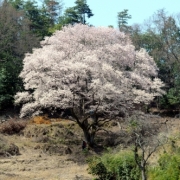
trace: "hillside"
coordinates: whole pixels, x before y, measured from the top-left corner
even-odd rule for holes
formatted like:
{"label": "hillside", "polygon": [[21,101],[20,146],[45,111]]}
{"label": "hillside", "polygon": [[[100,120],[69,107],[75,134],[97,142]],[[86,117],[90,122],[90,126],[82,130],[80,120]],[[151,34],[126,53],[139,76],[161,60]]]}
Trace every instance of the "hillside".
{"label": "hillside", "polygon": [[[19,148],[19,153],[12,149],[11,151],[7,150],[10,153],[1,153],[0,164],[0,179],[5,180],[17,180],[21,179],[26,180],[60,180],[81,179],[85,179],[89,180],[92,177],[86,172],[87,166],[85,163],[85,155],[82,151],[81,146],[81,134],[77,134],[76,128],[73,128],[74,132],[71,131],[72,127],[74,124],[70,122],[58,122],[60,123],[44,124],[28,124],[24,130],[20,134],[12,135],[5,135],[1,134],[1,138],[0,143],[2,152],[4,148],[8,149],[13,144]],[[10,155],[14,153],[13,150],[15,155]]]}
{"label": "hillside", "polygon": [[[86,161],[87,157],[99,154],[102,152],[90,150],[83,152],[81,147],[83,136],[82,132],[76,124],[67,120],[59,120],[45,124],[36,124],[29,121],[25,129],[20,132],[21,133],[11,135],[1,134],[0,143],[0,179],[5,180],[17,180],[21,179],[26,180],[90,180],[94,178],[88,173],[87,169],[88,167]],[[115,123],[111,123],[105,128],[112,131],[111,133],[99,132],[97,141],[104,147],[116,148],[120,146],[127,147],[132,143],[130,139],[125,133],[126,124],[121,122],[120,127]],[[152,120],[152,124],[156,123],[161,124],[160,132],[163,133],[169,134],[177,132],[180,124],[179,119],[169,118],[157,118]],[[157,159],[158,155],[154,154],[152,159]],[[166,122],[166,126],[162,123]],[[1,127],[2,129],[3,124],[2,122]],[[168,127],[168,133],[167,130],[167,125]]]}

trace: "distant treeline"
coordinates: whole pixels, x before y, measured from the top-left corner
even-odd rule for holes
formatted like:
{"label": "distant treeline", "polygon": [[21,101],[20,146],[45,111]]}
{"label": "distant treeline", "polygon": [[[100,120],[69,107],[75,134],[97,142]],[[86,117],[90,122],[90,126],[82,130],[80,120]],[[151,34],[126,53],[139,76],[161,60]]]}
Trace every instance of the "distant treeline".
{"label": "distant treeline", "polygon": [[[80,23],[91,25],[86,20],[94,15],[85,0],[75,0],[75,6],[67,8],[63,12],[63,3],[55,0],[44,0],[40,5],[35,1],[27,0],[29,1],[19,0],[7,0],[0,3],[0,9],[0,109],[1,111],[9,107],[13,107],[14,95],[18,92],[23,90],[22,80],[18,78],[23,66],[23,61],[25,53],[32,52],[33,48],[40,47],[40,41],[43,40],[45,36],[50,36],[57,30],[61,30],[64,25]],[[119,30],[129,34],[136,49],[145,48],[149,54],[153,57],[156,62],[159,69],[159,78],[166,84],[165,89],[167,93],[162,97],[154,100],[153,105],[154,106],[164,109],[178,109],[180,104],[180,23],[180,15],[170,15],[163,9],[156,12],[145,24],[141,25],[136,24],[132,26],[128,26],[128,21],[131,17],[126,10],[117,13],[118,23]]]}

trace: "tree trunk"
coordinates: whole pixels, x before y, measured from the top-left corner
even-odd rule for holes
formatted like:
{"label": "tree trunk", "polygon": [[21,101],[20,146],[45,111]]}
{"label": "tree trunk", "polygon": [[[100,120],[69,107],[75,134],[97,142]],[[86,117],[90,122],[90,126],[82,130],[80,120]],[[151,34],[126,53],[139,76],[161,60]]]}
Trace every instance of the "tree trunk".
{"label": "tree trunk", "polygon": [[146,173],[146,168],[144,164],[142,162],[141,165],[142,166],[141,169],[141,174],[142,180],[147,180]]}
{"label": "tree trunk", "polygon": [[[74,118],[79,126],[83,131],[85,140],[89,147],[94,147],[95,143],[94,140],[96,132],[96,131],[96,126],[91,126],[91,128],[89,122],[88,124],[88,120],[87,118],[82,121],[80,120],[79,119],[75,114],[73,110],[72,109],[72,114]],[[94,127],[95,127],[94,129],[93,127]]]}
{"label": "tree trunk", "polygon": [[88,145],[88,146],[93,147],[94,147],[95,143],[94,141],[95,133],[96,132],[89,132],[87,129],[83,129],[84,136],[86,141]]}
{"label": "tree trunk", "polygon": [[141,170],[141,172],[142,180],[147,180],[145,171],[143,170]]}

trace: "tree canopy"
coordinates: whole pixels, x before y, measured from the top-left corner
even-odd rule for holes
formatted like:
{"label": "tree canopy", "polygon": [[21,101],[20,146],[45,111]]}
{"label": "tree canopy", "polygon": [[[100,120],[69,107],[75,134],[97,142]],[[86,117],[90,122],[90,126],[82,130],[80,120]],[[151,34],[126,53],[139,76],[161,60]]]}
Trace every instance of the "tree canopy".
{"label": "tree canopy", "polygon": [[[72,119],[77,122],[84,132],[87,142],[92,143],[88,137],[98,129],[99,125],[99,116],[109,118],[113,118],[128,114],[128,111],[132,110],[137,104],[147,104],[152,101],[154,97],[164,94],[161,88],[164,84],[157,78],[157,68],[153,59],[149,56],[145,50],[135,51],[134,47],[131,43],[130,39],[123,33],[111,28],[105,28],[101,27],[97,28],[84,25],[78,24],[74,26],[64,27],[62,31],[58,31],[52,36],[47,38],[41,42],[42,48],[38,49],[34,49],[32,54],[27,54],[23,62],[24,63],[23,70],[19,76],[23,79],[25,91],[17,93],[16,98],[16,103],[22,103],[21,117],[28,115],[35,115],[43,113],[44,109],[51,109],[52,112],[58,109],[70,109],[71,113]],[[88,119],[91,117],[94,122],[89,124]]]}

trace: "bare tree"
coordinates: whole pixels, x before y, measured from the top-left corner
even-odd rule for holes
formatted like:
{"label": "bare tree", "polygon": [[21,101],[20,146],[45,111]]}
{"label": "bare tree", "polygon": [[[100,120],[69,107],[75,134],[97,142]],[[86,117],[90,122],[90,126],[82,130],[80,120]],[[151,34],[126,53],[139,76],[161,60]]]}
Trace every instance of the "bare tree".
{"label": "bare tree", "polygon": [[[160,138],[158,136],[159,130],[162,126],[162,124],[158,123],[155,124],[151,122],[148,116],[148,114],[143,121],[142,119],[141,119],[130,121],[131,127],[132,128],[131,135],[134,143],[133,153],[134,151],[134,156],[136,163],[138,166],[141,172],[141,176],[142,180],[147,180],[147,170],[148,162],[151,157],[156,151],[159,147],[165,145],[163,144],[167,143],[167,138],[168,137],[164,136]],[[167,128],[167,126],[166,122],[164,122],[165,128]]]}

